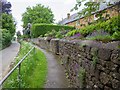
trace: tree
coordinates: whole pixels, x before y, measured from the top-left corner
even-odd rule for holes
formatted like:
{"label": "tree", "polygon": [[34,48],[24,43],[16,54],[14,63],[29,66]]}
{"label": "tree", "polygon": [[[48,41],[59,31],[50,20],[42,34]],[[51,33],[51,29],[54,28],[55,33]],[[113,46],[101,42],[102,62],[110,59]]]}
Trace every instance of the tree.
{"label": "tree", "polygon": [[1,18],[0,19],[0,29],[1,27],[0,32],[1,32],[0,35],[2,33],[1,37],[0,38],[0,43],[3,43],[1,44],[0,45],[1,45],[0,48],[1,49],[5,48],[11,44],[12,37],[13,37],[15,33],[16,25],[15,21],[11,13],[11,6],[12,6],[10,2],[8,2],[5,0],[1,0],[0,3],[0,17],[3,17]]}
{"label": "tree", "polygon": [[[77,2],[77,3],[73,9],[71,9],[71,11],[76,10],[78,10],[81,6],[82,2],[86,2],[84,4],[84,8],[80,11],[78,13],[79,17],[84,16],[85,17],[89,20],[87,21],[89,22],[91,18],[89,17],[92,13],[98,11],[100,9],[100,5],[103,3],[104,3],[109,6],[111,5],[110,2],[104,2],[104,0],[93,0],[95,1],[91,0],[87,1],[89,0],[76,0]],[[104,20],[104,19],[103,15],[102,17],[103,13],[106,13],[106,11],[102,11],[96,14],[98,15],[95,15],[99,18],[98,21]],[[107,13],[106,16],[107,18]],[[90,18],[88,18],[86,17],[88,17]],[[97,2],[96,3],[96,1],[97,1]]]}
{"label": "tree", "polygon": [[[79,17],[83,16],[86,17],[90,16],[93,12],[97,11],[99,8],[100,3],[98,2],[91,2],[91,0],[88,1],[86,0],[76,0],[77,2],[77,3],[73,9],[70,11],[77,10],[81,7],[82,2],[84,2],[86,3],[84,3],[84,8],[80,11],[78,13]],[[84,1],[86,1],[88,2],[86,2]],[[89,17],[89,19],[90,19],[90,18]],[[89,20],[88,21],[89,23]]]}
{"label": "tree", "polygon": [[10,14],[2,13],[2,29],[7,29],[13,37],[15,33],[15,31],[16,27],[15,29],[16,25],[15,22],[13,18],[12,14]]}
{"label": "tree", "polygon": [[54,16],[50,8],[49,7],[45,7],[44,5],[39,4],[37,5],[32,7],[28,7],[25,9],[27,9],[25,13],[23,13],[22,17],[23,25],[24,29],[26,27],[28,23],[34,24],[37,23],[47,23],[48,24],[53,23],[54,19],[53,20]]}
{"label": "tree", "polygon": [[0,12],[10,14],[11,12],[11,7],[12,7],[11,3],[6,1],[7,0],[1,0],[0,3],[0,8],[1,6]]}

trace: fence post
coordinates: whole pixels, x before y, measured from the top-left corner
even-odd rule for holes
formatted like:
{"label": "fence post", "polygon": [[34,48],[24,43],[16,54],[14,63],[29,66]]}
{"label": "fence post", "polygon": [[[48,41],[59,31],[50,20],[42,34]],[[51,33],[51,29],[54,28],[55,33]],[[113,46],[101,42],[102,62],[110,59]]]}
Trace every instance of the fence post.
{"label": "fence post", "polygon": [[19,89],[21,86],[21,74],[20,76],[21,72],[20,74],[21,68],[21,64],[19,64],[18,69],[19,69],[18,72],[18,77],[19,85]]}

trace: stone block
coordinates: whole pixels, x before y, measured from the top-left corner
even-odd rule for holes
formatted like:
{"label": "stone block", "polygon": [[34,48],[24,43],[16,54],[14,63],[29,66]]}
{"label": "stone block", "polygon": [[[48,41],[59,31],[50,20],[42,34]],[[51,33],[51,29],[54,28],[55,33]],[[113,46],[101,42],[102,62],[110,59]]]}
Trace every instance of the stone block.
{"label": "stone block", "polygon": [[95,86],[96,85],[100,88],[102,89],[103,87],[103,85],[99,80],[95,82]]}
{"label": "stone block", "polygon": [[112,71],[116,69],[116,68],[119,66],[110,61],[106,61],[105,65],[106,69],[112,70]]}
{"label": "stone block", "polygon": [[105,67],[106,61],[101,59],[100,60],[99,58],[98,63],[104,67]]}
{"label": "stone block", "polygon": [[120,65],[120,50],[114,50],[111,56],[111,61],[119,65]]}
{"label": "stone block", "polygon": [[90,54],[91,48],[90,46],[86,46],[85,49],[85,53]]}
{"label": "stone block", "polygon": [[88,56],[86,58],[90,60],[92,60],[92,55],[90,54],[85,54]]}
{"label": "stone block", "polygon": [[95,84],[91,81],[87,81],[88,85],[88,87],[92,88],[94,85]]}
{"label": "stone block", "polygon": [[98,52],[98,57],[103,60],[110,60],[111,52],[111,50],[107,49],[99,49]]}
{"label": "stone block", "polygon": [[97,64],[96,68],[101,71],[105,71],[105,69],[102,65],[98,64]]}
{"label": "stone block", "polygon": [[104,90],[113,90],[113,89],[107,86],[104,86]]}
{"label": "stone block", "polygon": [[116,79],[120,81],[120,73],[114,72],[110,72],[110,75],[114,77]]}
{"label": "stone block", "polygon": [[109,83],[112,79],[113,78],[109,75],[103,72],[101,72],[100,75],[100,79],[101,83],[103,83],[105,85]]}
{"label": "stone block", "polygon": [[119,74],[120,72],[120,66],[119,68]]}
{"label": "stone block", "polygon": [[100,72],[97,68],[95,71],[95,77],[97,81],[99,80],[100,76]]}
{"label": "stone block", "polygon": [[115,79],[113,79],[112,82],[112,86],[115,90],[115,88],[118,89],[120,88],[120,81],[119,81]]}

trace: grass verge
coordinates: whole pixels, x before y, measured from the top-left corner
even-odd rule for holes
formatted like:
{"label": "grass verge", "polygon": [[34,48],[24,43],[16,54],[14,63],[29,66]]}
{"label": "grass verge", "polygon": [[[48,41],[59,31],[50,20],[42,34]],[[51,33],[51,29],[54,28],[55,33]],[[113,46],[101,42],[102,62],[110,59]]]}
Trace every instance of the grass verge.
{"label": "grass verge", "polygon": [[[22,62],[21,67],[21,76],[20,87],[23,88],[43,88],[46,80],[47,70],[47,63],[45,55],[38,49],[35,49],[35,53],[34,54],[34,50],[30,53],[26,59]],[[18,69],[16,69],[5,82],[3,85],[3,88],[18,88],[19,86],[18,73]],[[32,47],[29,43],[25,42],[21,42],[21,48],[19,53],[17,57],[16,58],[16,64],[27,52],[28,54],[28,52]]]}

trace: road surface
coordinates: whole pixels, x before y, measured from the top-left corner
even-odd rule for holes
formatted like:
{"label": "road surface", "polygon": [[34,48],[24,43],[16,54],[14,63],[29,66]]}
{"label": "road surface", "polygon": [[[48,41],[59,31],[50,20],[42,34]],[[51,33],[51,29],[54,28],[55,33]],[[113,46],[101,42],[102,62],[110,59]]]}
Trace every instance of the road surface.
{"label": "road surface", "polygon": [[1,51],[0,52],[0,80],[6,75],[9,69],[9,65],[13,62],[15,57],[16,57],[18,53],[20,48],[20,44],[16,42],[12,42],[12,44],[8,47],[4,49]]}

